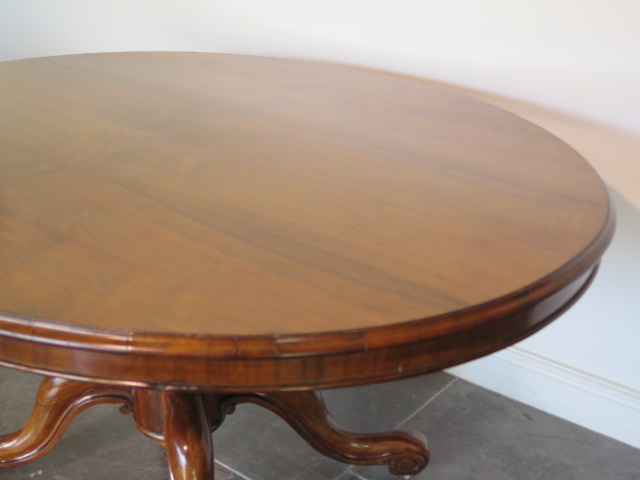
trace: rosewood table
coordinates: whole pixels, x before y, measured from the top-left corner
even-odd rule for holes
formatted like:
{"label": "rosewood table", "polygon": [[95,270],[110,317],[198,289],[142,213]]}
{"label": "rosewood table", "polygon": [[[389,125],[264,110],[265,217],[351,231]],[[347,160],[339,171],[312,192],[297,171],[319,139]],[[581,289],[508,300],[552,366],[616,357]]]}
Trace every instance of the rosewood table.
{"label": "rosewood table", "polygon": [[534,333],[568,308],[587,288],[613,232],[614,218],[606,190],[594,170],[572,149],[548,133],[513,114],[410,78],[343,66],[232,55],[185,53],[116,53],[56,57],[0,63],[0,364],[44,375],[31,418],[22,430],[0,437],[0,467],[24,464],[47,453],[77,413],[97,403],[120,403],[140,431],[165,446],[172,480],[201,480],[213,478],[212,432],[239,402],[258,403],[281,416],[321,453],[354,465],[387,464],[393,474],[413,475],[426,466],[430,453],[423,435],[409,430],[367,435],[344,431],[328,416],[319,389],[378,382],[436,370],[488,354]]}

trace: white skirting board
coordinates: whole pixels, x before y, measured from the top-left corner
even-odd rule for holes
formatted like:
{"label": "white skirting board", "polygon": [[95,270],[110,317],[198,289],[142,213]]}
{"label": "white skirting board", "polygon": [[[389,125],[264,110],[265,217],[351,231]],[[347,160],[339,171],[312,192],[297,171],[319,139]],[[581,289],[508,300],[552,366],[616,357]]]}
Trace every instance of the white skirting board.
{"label": "white skirting board", "polygon": [[640,449],[640,391],[620,385],[541,356],[519,347],[512,347],[481,359],[448,369],[447,372],[475,384],[623,442]]}

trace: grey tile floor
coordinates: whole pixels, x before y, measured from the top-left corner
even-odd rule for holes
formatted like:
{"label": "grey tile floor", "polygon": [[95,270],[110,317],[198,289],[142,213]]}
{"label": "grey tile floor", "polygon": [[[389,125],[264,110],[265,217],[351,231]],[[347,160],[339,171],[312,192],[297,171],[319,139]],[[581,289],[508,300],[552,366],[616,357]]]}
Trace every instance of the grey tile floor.
{"label": "grey tile floor", "polygon": [[[429,437],[432,450],[431,464],[416,478],[420,480],[640,480],[640,450],[628,446],[482,389],[443,373],[438,373],[385,384],[327,391],[324,397],[335,418],[346,428],[364,431],[379,431],[401,427],[420,430]],[[114,405],[98,405],[80,414],[54,449],[42,459],[23,466],[0,470],[0,480],[159,480],[168,478],[163,450],[154,442],[139,434],[128,416],[121,415]],[[270,412],[252,405],[241,405],[214,435],[217,480],[378,480],[395,478],[382,467],[355,467],[335,462],[317,453],[305,443],[280,419]],[[39,377],[0,368],[0,431],[6,433],[20,428],[30,412]]]}

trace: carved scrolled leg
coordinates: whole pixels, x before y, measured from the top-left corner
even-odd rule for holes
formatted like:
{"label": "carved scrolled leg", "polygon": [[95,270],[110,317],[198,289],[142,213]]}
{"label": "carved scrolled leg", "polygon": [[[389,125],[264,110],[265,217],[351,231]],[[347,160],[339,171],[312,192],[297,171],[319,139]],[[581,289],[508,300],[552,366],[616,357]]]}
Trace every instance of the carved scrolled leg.
{"label": "carved scrolled leg", "polygon": [[24,427],[20,430],[11,434],[0,436],[0,467],[13,467],[33,461],[47,453],[57,442],[73,418],[79,413],[90,406],[101,403],[109,403],[122,404],[121,413],[127,413],[130,408],[130,389],[119,387],[87,383],[56,378],[45,377],[42,382],[38,391],[32,415]]}
{"label": "carved scrolled leg", "polygon": [[168,462],[172,480],[213,480],[214,476],[213,447],[211,433],[211,420],[209,416],[209,407],[205,408],[201,394],[185,392],[166,391],[160,393],[163,430],[163,442],[166,449]]}
{"label": "carved scrolled leg", "polygon": [[289,392],[239,395],[227,398],[222,406],[246,402],[252,403],[265,407],[277,414],[290,424],[307,442],[319,452],[336,460],[355,465],[387,465],[390,472],[397,475],[415,475],[425,468],[429,459],[429,448],[425,437],[417,431],[397,431],[375,434],[365,434],[346,431],[339,427],[330,415],[319,393],[312,391],[301,391],[299,392]]}

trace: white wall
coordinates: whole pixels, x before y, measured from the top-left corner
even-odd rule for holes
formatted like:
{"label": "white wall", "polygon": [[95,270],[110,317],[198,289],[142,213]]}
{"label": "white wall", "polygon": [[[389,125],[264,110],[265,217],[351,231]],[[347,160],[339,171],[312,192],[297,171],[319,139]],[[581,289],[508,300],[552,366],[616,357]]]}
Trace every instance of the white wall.
{"label": "white wall", "polygon": [[183,50],[240,53],[325,60],[368,66],[422,77],[506,108],[532,120],[567,141],[591,161],[611,187],[619,210],[619,233],[605,258],[601,274],[580,304],[547,329],[513,349],[454,370],[457,374],[640,447],[640,320],[640,90],[640,1],[631,0],[450,0],[446,2],[422,0],[326,0],[322,2],[283,0],[135,0],[112,0],[105,2],[78,0],[27,0],[0,3],[0,60],[84,52],[131,50]]}

